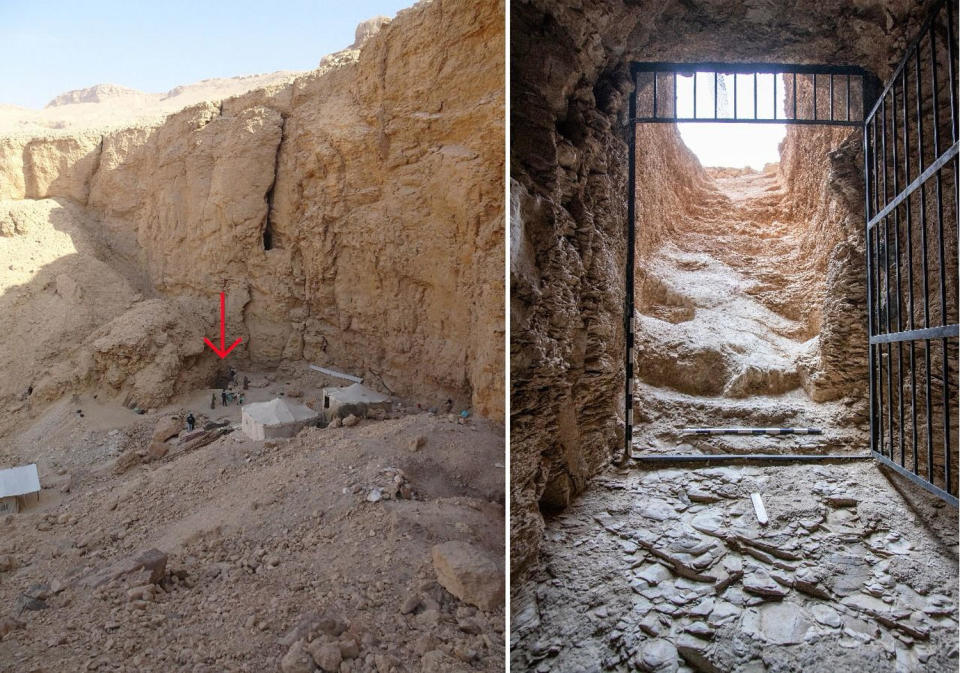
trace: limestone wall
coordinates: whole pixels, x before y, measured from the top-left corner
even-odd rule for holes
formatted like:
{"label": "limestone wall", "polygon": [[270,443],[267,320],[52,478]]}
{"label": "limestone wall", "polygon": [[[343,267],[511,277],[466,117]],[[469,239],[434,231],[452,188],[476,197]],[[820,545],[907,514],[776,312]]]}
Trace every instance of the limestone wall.
{"label": "limestone wall", "polygon": [[[0,198],[64,200],[70,213],[79,208],[95,248],[89,254],[119,264],[143,298],[190,303],[194,311],[170,311],[174,320],[208,309],[212,319],[181,326],[187,340],[213,327],[218,292],[227,291],[231,336],[245,339],[236,357],[265,365],[301,360],[330,365],[381,381],[393,392],[428,402],[453,397],[456,404],[497,420],[503,415],[503,136],[503,3],[436,0],[405,10],[355,52],[291,82],[259,88],[233,98],[200,103],[159,121],[97,131],[49,131],[40,136],[11,135],[0,139]],[[106,350],[81,330],[73,362],[50,381],[49,371],[24,372],[27,379],[47,380],[47,398],[92,377],[102,385],[105,375],[85,356]],[[180,387],[177,369],[190,361],[202,371],[217,366],[215,355],[175,341],[162,375],[155,404]],[[109,378],[111,389],[145,395],[134,379],[156,359],[134,349]],[[0,383],[0,399],[16,394]],[[15,293],[36,295],[27,283]],[[99,318],[120,318],[122,310]]]}

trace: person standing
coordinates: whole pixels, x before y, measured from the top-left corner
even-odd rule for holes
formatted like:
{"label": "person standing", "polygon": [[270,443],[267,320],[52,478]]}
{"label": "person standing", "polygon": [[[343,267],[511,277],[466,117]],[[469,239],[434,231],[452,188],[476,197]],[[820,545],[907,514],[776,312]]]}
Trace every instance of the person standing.
{"label": "person standing", "polygon": [[226,407],[228,403],[227,393],[225,388],[221,392],[221,397],[222,407]]}
{"label": "person standing", "polygon": [[195,418],[191,412],[187,414],[186,420],[188,431],[193,431],[195,427]]}

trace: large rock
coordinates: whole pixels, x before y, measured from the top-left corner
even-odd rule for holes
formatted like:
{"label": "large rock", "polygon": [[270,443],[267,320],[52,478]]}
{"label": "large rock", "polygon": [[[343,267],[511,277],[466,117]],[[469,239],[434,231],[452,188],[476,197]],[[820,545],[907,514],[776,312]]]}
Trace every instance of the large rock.
{"label": "large rock", "polygon": [[357,25],[355,32],[355,40],[351,48],[360,48],[372,37],[378,33],[382,28],[390,23],[391,19],[385,16],[377,16],[363,21]]}
{"label": "large rock", "polygon": [[157,423],[148,450],[148,457],[152,460],[160,459],[166,455],[169,450],[169,446],[166,441],[178,435],[183,428],[183,422],[179,416],[168,416],[161,418]]}
{"label": "large rock", "polygon": [[95,588],[126,575],[130,575],[142,570],[151,584],[157,584],[165,577],[167,554],[155,548],[151,548],[116,562],[108,568],[87,577],[81,582],[86,587]]}
{"label": "large rock", "polygon": [[315,663],[311,655],[307,650],[304,641],[298,639],[289,649],[280,661],[280,670],[284,673],[314,673],[315,669]]}
{"label": "large rock", "polygon": [[464,601],[485,610],[492,610],[504,604],[505,585],[503,571],[495,558],[484,549],[459,540],[435,545],[432,550],[433,565],[437,575],[438,582],[452,594]]}
{"label": "large rock", "polygon": [[678,670],[679,664],[678,652],[676,646],[668,640],[658,638],[645,641],[641,647],[639,660],[640,668],[651,673],[674,673]]}

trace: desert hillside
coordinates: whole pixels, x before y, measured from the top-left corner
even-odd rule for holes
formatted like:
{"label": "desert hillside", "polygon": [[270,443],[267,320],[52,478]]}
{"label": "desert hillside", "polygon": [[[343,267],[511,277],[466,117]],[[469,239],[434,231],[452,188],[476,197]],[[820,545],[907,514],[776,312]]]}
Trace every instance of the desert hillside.
{"label": "desert hillside", "polygon": [[[503,671],[504,658],[504,558],[503,3],[436,0],[360,24],[353,46],[320,59],[318,69],[202,81],[158,95],[106,84],[63,93],[41,111],[0,106],[0,471],[36,463],[42,491],[15,499],[20,511],[0,510],[0,670],[153,671]],[[309,421],[273,424],[287,434],[256,439],[246,425],[256,403],[294,409]],[[356,402],[329,410],[327,393],[358,379],[377,403]],[[203,342],[218,340],[222,292],[227,343],[242,342],[223,360]]]}

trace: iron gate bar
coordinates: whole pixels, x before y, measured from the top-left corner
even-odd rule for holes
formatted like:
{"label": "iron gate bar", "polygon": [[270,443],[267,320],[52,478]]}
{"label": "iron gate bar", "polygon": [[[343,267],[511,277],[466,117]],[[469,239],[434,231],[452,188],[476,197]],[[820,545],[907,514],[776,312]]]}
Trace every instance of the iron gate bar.
{"label": "iron gate bar", "polygon": [[[903,357],[902,342],[898,341],[897,345],[898,427],[900,458],[900,463],[902,467],[905,460],[904,414],[903,395]],[[901,308],[902,290],[899,247],[900,229],[899,208],[894,210],[894,245],[897,293],[896,298],[896,326],[897,332],[902,332],[901,317]],[[897,120],[896,89],[895,86],[892,90],[892,103],[891,107],[893,136],[892,134],[893,191],[896,195],[899,191],[899,165],[897,153]]]}
{"label": "iron gate bar", "polygon": [[[630,458],[632,450],[633,410],[633,346],[634,312],[635,218],[636,128],[634,124],[630,122],[628,138],[628,194],[626,232],[627,236],[625,286],[625,302],[624,319],[626,355],[625,372],[625,449],[623,459],[624,463]],[[637,86],[636,73],[632,71],[631,76],[634,86],[634,92],[629,96],[628,113],[631,120],[636,116],[636,92]],[[676,76],[674,76],[674,113],[676,110]]]}
{"label": "iron gate bar", "polygon": [[[889,218],[884,216],[883,223],[884,278],[885,288],[885,313],[886,332],[890,333],[891,296],[890,287],[890,247]],[[887,403],[888,436],[890,444],[890,457],[893,457],[894,432],[893,427],[893,390],[892,371],[893,367],[891,345],[887,342],[886,347]],[[887,131],[886,100],[884,97],[881,101],[881,118],[882,130],[881,134],[883,201],[887,201],[888,184],[887,177],[887,150],[886,143]]]}
{"label": "iron gate bar", "polygon": [[792,78],[793,106],[793,118],[796,119],[797,117],[797,74],[795,71]]}
{"label": "iron gate bar", "polygon": [[[960,205],[958,115],[954,85],[956,73],[952,9],[945,0],[939,0],[864,121],[867,275],[871,450],[878,460],[957,507],[951,435],[953,418],[950,403],[950,352],[948,339],[960,337],[960,325],[948,323],[953,307],[948,306],[943,173],[948,165],[953,169],[955,218]],[[951,145],[942,151],[940,77],[938,71],[938,22],[945,11],[947,28],[946,43]],[[925,477],[920,475],[915,342],[924,341],[924,368],[926,464]],[[922,328],[916,326],[913,226],[911,195],[919,191],[920,254],[923,313]],[[906,468],[906,442],[902,342],[910,342],[911,435],[912,471]],[[908,107],[908,71],[913,60],[917,164],[917,176],[911,181],[910,143]],[[900,249],[900,205],[905,206],[909,319],[905,331],[902,316],[903,299]],[[932,325],[929,235],[936,236],[936,296],[939,308],[939,325]],[[929,95],[932,132],[929,164],[926,159],[923,69],[929,70]],[[942,416],[942,450],[934,446],[934,406],[932,385],[934,378],[941,389],[936,411]],[[893,256],[896,267],[896,303],[892,298],[890,258],[891,216],[893,220]],[[902,134],[904,152],[903,167],[905,188],[900,189],[897,141]],[[891,137],[892,194],[888,196],[886,137]],[[942,372],[938,375],[933,373],[934,340],[940,340]],[[897,348],[897,408],[893,406],[893,343]],[[902,92],[903,130],[901,135],[897,116],[898,88]],[[898,419],[899,466],[894,462],[897,454],[893,429],[895,414]],[[941,472],[935,464],[936,451],[943,450]],[[888,95],[892,126],[887,125]],[[929,204],[937,222],[927,217]],[[928,189],[936,200],[928,204]],[[884,397],[884,372],[887,390]]]}
{"label": "iron gate bar", "polygon": [[[859,67],[797,64],[743,63],[724,64],[720,63],[631,63],[631,73],[635,84],[634,97],[639,90],[638,75],[649,72],[652,76],[652,113],[648,116],[637,117],[635,112],[630,115],[630,122],[681,123],[689,122],[712,123],[761,123],[776,124],[785,123],[814,125],[859,126],[863,120],[852,120],[850,88],[853,77],[859,78],[862,94],[861,114],[866,108],[868,87],[874,78],[870,73]],[[798,74],[813,75],[813,104],[812,117],[799,118],[796,91]],[[754,113],[752,118],[740,117],[738,108],[741,96],[738,84],[738,75],[752,74],[754,82],[752,94]],[[779,84],[777,75],[792,75],[791,82],[794,90],[793,115],[779,113],[777,96]],[[719,117],[719,78],[720,74],[733,76],[733,116]],[[692,114],[682,117],[677,107],[677,87],[678,75],[692,76]],[[771,75],[773,79],[772,116],[759,118],[759,74]],[[674,106],[671,114],[665,114],[660,105],[659,74],[671,74],[674,84]],[[706,76],[713,75],[713,115],[699,113],[698,104],[703,95],[698,82],[700,74]],[[836,118],[836,88],[834,84],[836,76],[844,76],[846,83],[845,119]],[[829,119],[819,114],[819,76],[829,77]]]}
{"label": "iron gate bar", "polygon": [[960,500],[952,494],[928,482],[913,472],[901,466],[882,455],[873,454],[874,458],[897,473],[930,492],[938,496],[955,507],[960,507]]}
{"label": "iron gate bar", "polygon": [[[931,177],[938,173],[945,165],[955,158],[960,150],[960,146],[954,144],[925,169],[918,177],[878,213],[871,218],[867,226],[871,228],[891,212],[905,200],[909,194],[916,190]],[[922,128],[918,129],[921,133],[917,135],[922,135]],[[921,167],[922,165],[922,155],[921,157]]]}
{"label": "iron gate bar", "polygon": [[[905,220],[908,265],[907,269],[908,299],[908,331],[913,331],[915,327],[915,311],[912,237],[913,238],[910,201],[911,193],[907,192],[905,199]],[[916,398],[916,376],[915,343],[913,336],[909,339],[910,357],[910,372],[911,376],[910,387],[911,401],[911,442],[914,474],[918,472],[918,436]],[[903,95],[902,100],[903,132],[904,180],[906,184],[910,179],[910,159],[909,126],[907,107],[908,98],[907,75],[907,69],[903,68],[900,74]]]}
{"label": "iron gate bar", "polygon": [[924,339],[946,338],[957,337],[960,333],[960,325],[954,324],[953,325],[939,326],[934,327],[910,330],[902,332],[880,334],[871,336],[869,341],[871,345],[919,340]]}
{"label": "iron gate bar", "polygon": [[[937,201],[936,216],[937,214],[939,279],[941,325],[946,326],[947,319],[944,237],[942,189],[942,174],[938,170],[935,177],[935,186]],[[950,455],[951,451],[950,438],[948,367],[948,351],[946,337],[941,342],[942,350],[943,384],[942,388],[944,447],[944,471],[945,489],[949,494],[951,485],[950,466]],[[929,28],[933,109],[933,141],[934,157],[940,156],[939,129],[939,100],[937,70],[936,39],[933,22]]]}
{"label": "iron gate bar", "polygon": [[[867,321],[868,325],[868,341],[873,332],[874,303],[872,285],[873,268],[871,250],[871,236],[870,227],[865,225],[866,269],[867,282],[866,287]],[[875,145],[875,137],[872,145],[870,132],[871,124],[864,122],[863,129],[865,203],[865,213],[868,220],[870,216],[872,195],[871,172],[869,169],[871,153]],[[868,393],[870,417],[869,428],[870,446],[872,450],[876,445],[876,425],[873,421],[876,405],[875,401],[876,393],[874,358],[874,347],[868,343]]]}

